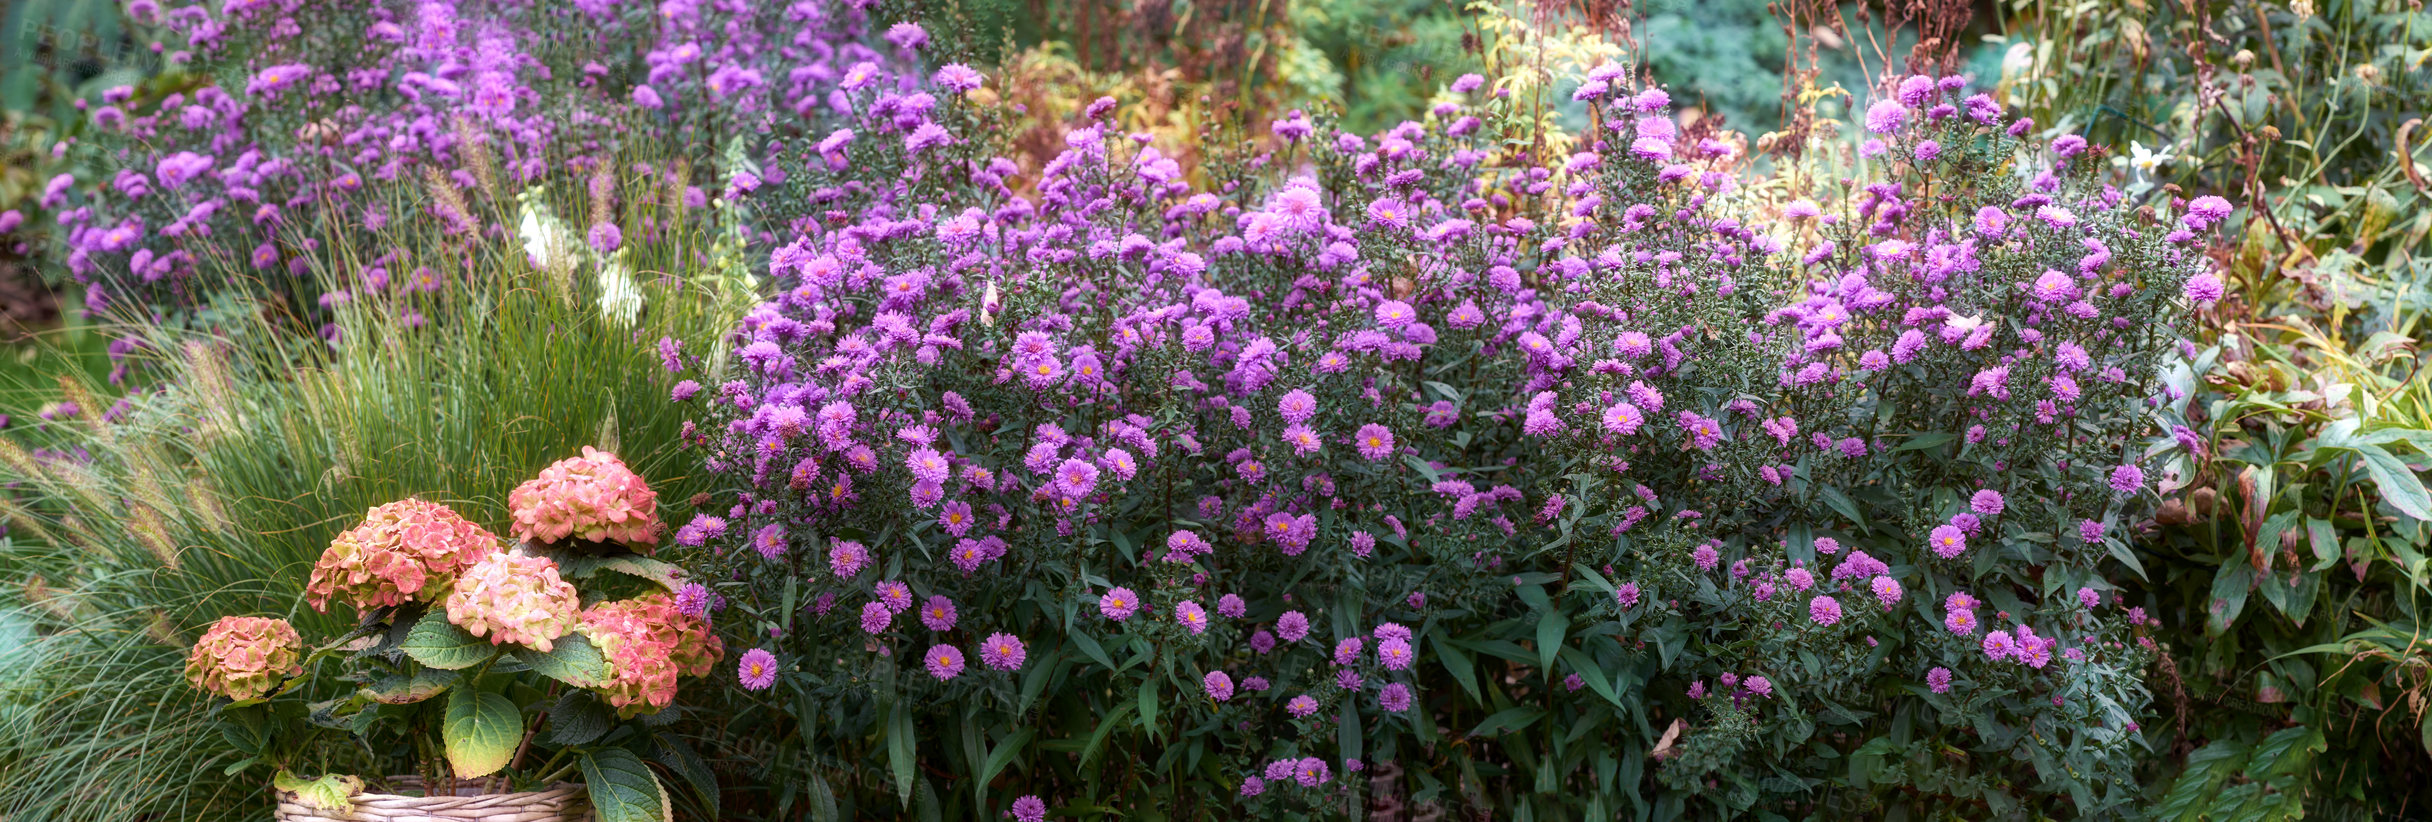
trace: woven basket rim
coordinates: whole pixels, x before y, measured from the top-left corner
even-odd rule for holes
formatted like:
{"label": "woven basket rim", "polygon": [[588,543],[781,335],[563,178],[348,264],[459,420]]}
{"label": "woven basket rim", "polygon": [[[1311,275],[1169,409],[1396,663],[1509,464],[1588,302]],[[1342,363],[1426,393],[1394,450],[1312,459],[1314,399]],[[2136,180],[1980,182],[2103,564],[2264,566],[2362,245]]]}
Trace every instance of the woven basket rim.
{"label": "woven basket rim", "polygon": [[[587,787],[583,783],[559,781],[535,790],[526,791],[500,790],[488,790],[475,794],[409,794],[391,793],[374,789],[372,785],[381,785],[393,789],[408,784],[419,784],[422,780],[417,776],[391,776],[378,783],[366,780],[366,789],[350,795],[349,799],[372,798],[384,800],[395,799],[413,800],[420,799],[464,799],[488,796],[540,795],[564,792],[587,793]],[[456,781],[462,785],[505,785],[508,781],[500,778],[479,778]],[[280,797],[301,797],[297,791],[274,789]]]}

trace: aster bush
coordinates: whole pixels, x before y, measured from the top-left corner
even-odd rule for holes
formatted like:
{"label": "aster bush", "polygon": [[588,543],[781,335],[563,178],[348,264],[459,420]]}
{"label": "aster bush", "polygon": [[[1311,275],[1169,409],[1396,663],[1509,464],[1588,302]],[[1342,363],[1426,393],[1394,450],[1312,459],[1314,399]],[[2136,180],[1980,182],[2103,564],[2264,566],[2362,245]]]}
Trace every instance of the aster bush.
{"label": "aster bush", "polygon": [[[2163,378],[2190,308],[2222,296],[2200,243],[2231,209],[2217,197],[2130,207],[2073,135],[2042,143],[1961,78],[1906,77],[1870,105],[1856,151],[1815,153],[1812,173],[1756,188],[1736,143],[1682,135],[1662,89],[1633,89],[1622,66],[1599,68],[1576,96],[1594,106],[1599,138],[1551,158],[1506,148],[1515,126],[1473,75],[1425,120],[1362,136],[1294,112],[1245,150],[1210,158],[1202,189],[1158,147],[1111,130],[1111,99],[1089,108],[1036,176],[990,153],[978,76],[949,65],[928,77],[936,108],[905,116],[896,86],[844,90],[854,114],[781,190],[825,206],[769,255],[769,296],[724,342],[725,364],[685,353],[673,398],[701,415],[685,437],[725,490],[674,532],[707,587],[690,594],[749,659],[738,680],[789,736],[760,748],[780,800],[827,808],[1146,809],[1173,815],[1335,815],[1365,806],[1520,807],[1551,816],[1858,812],[1902,806],[2106,815],[2132,802],[2150,619],[2116,603],[2114,576],[2137,572],[2122,526],[2152,505],[2151,456],[2176,448],[2155,419],[2188,396]],[[891,125],[910,134],[898,144],[853,139]]]}

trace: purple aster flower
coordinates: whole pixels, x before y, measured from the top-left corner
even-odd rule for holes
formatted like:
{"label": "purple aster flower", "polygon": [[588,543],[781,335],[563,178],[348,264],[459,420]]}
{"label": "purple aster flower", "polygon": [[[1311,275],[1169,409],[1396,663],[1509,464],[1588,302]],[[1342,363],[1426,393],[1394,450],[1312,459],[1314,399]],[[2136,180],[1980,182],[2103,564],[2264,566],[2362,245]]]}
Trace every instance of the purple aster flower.
{"label": "purple aster flower", "polygon": [[1954,525],[1947,524],[1935,527],[1929,536],[1929,545],[1936,555],[1946,559],[1952,559],[1965,552],[1967,544],[1961,529]]}
{"label": "purple aster flower", "polygon": [[1021,640],[1011,635],[999,632],[990,634],[982,643],[980,657],[984,664],[993,670],[1009,671],[1019,669],[1026,659],[1026,647]]}
{"label": "purple aster flower", "polygon": [[1773,688],[1769,680],[1761,675],[1751,675],[1742,680],[1742,687],[1749,693],[1758,697],[1771,697]]}
{"label": "purple aster flower", "polygon": [[1407,684],[1397,682],[1386,684],[1379,692],[1379,705],[1389,712],[1402,712],[1408,710],[1413,702],[1413,693]]}
{"label": "purple aster flower", "polygon": [[923,657],[925,668],[936,678],[941,681],[951,680],[960,674],[964,667],[964,656],[959,649],[951,645],[940,644],[934,646],[925,653]]}
{"label": "purple aster flower", "polygon": [[914,602],[912,593],[907,585],[899,581],[888,580],[876,583],[873,588],[874,599],[887,607],[891,614],[899,614],[910,609]]}
{"label": "purple aster flower", "polygon": [[1819,595],[1810,600],[1809,613],[1812,621],[1819,625],[1828,627],[1838,623],[1842,617],[1842,609],[1838,601],[1829,595]]}
{"label": "purple aster flower", "polygon": [[1238,595],[1229,593],[1220,597],[1217,608],[1217,613],[1226,618],[1238,619],[1246,615],[1246,602]]}
{"label": "purple aster flower", "polygon": [[1720,555],[1712,545],[1706,544],[1701,544],[1693,551],[1692,556],[1694,562],[1701,571],[1711,572],[1719,565]]}
{"label": "purple aster flower", "polygon": [[1360,427],[1354,437],[1355,446],[1362,457],[1371,461],[1387,459],[1395,450],[1394,436],[1391,431],[1381,424],[1370,423]]}
{"label": "purple aster flower", "polygon": [[769,651],[759,648],[754,648],[742,655],[738,668],[738,679],[743,688],[752,691],[766,690],[774,684],[777,674],[776,659]]}
{"label": "purple aster flower", "polygon": [[1137,612],[1141,605],[1140,598],[1129,589],[1124,587],[1115,587],[1102,596],[1099,602],[1100,612],[1108,618],[1119,622],[1127,620]]}
{"label": "purple aster flower", "polygon": [[1204,608],[1194,601],[1185,600],[1175,606],[1174,615],[1176,622],[1186,628],[1194,635],[1204,634],[1208,626],[1208,617]]}
{"label": "purple aster flower", "polygon": [[712,594],[706,587],[696,582],[688,582],[677,589],[674,598],[674,604],[679,613],[694,617],[703,617],[707,615],[711,606]]}
{"label": "purple aster flower", "polygon": [[620,248],[622,243],[622,232],[615,224],[604,222],[594,223],[588,232],[587,237],[590,247],[599,254],[607,254]]}
{"label": "purple aster flower", "polygon": [[1973,635],[1979,623],[1973,611],[1962,608],[1952,608],[1947,613],[1944,622],[1945,628],[1954,634],[1964,636]]}
{"label": "purple aster flower", "polygon": [[2210,272],[2198,273],[2185,282],[2183,288],[2184,296],[2192,302],[2202,305],[2207,305],[2219,301],[2225,295],[2225,286],[2217,276]]}
{"label": "purple aster flower", "polygon": [[1870,589],[1881,605],[1887,609],[1899,602],[1903,596],[1904,591],[1899,581],[1889,576],[1875,576],[1870,583]]}
{"label": "purple aster flower", "polygon": [[2018,655],[2021,650],[2019,641],[2008,631],[1999,630],[1988,633],[1981,643],[1981,649],[1988,659],[1995,661],[2006,660]]}
{"label": "purple aster flower", "polygon": [[2136,493],[2142,489],[2144,481],[2143,471],[2136,464],[2123,464],[2113,469],[2109,476],[2109,487],[2116,492],[2123,495]]}
{"label": "purple aster flower", "polygon": [[919,610],[922,623],[931,630],[941,632],[951,630],[957,622],[957,611],[953,602],[947,597],[940,595],[931,595]]}
{"label": "purple aster flower", "polygon": [[1946,693],[1950,690],[1952,681],[1952,672],[1944,667],[1936,666],[1928,672],[1926,680],[1931,691],[1937,694]]}
{"label": "purple aster flower", "polygon": [[2101,599],[2100,594],[2091,587],[2080,587],[2077,592],[2077,599],[2082,607],[2090,610],[2099,606]]}
{"label": "purple aster flower", "polygon": [[1286,703],[1286,711],[1295,718],[1305,718],[1315,713],[1318,708],[1318,703],[1314,698],[1306,694],[1302,694],[1294,697]]}
{"label": "purple aster flower", "polygon": [[1334,651],[1333,658],[1334,664],[1338,666],[1348,666],[1356,662],[1364,644],[1360,637],[1349,637],[1339,641]]}
{"label": "purple aster flower", "polygon": [[[1330,768],[1325,760],[1315,757],[1302,758],[1295,766],[1293,773],[1294,777],[1302,786],[1314,788],[1331,780]],[[1313,703],[1310,710],[1315,710]]]}
{"label": "purple aster flower", "polygon": [[1306,391],[1295,389],[1284,394],[1278,401],[1278,411],[1287,423],[1295,425],[1305,423],[1313,416],[1317,409],[1315,398]]}
{"label": "purple aster flower", "polygon": [[1203,679],[1203,687],[1208,697],[1218,702],[1229,701],[1234,692],[1234,683],[1228,674],[1222,671],[1210,671]]}
{"label": "purple aster flower", "polygon": [[1297,643],[1307,636],[1310,630],[1310,624],[1307,616],[1298,610],[1284,612],[1277,620],[1275,631],[1286,643]]}
{"label": "purple aster flower", "polygon": [[1907,123],[1911,111],[1897,100],[1887,99],[1875,103],[1869,107],[1864,116],[1864,124],[1867,131],[1874,134],[1885,135],[1894,133]]}
{"label": "purple aster flower", "polygon": [[952,63],[941,68],[932,76],[932,80],[939,86],[957,93],[962,93],[977,89],[984,83],[983,75],[967,65],[960,63]]}
{"label": "purple aster flower", "polygon": [[871,558],[868,549],[860,543],[852,541],[839,541],[830,547],[829,562],[831,570],[838,579],[849,579],[869,564]]}
{"label": "purple aster flower", "polygon": [[881,633],[888,629],[894,613],[882,603],[873,601],[865,604],[862,609],[861,626],[866,633],[874,635]]}
{"label": "purple aster flower", "polygon": [[1009,811],[1017,822],[1043,822],[1047,814],[1046,804],[1037,795],[1025,795],[1014,800]]}

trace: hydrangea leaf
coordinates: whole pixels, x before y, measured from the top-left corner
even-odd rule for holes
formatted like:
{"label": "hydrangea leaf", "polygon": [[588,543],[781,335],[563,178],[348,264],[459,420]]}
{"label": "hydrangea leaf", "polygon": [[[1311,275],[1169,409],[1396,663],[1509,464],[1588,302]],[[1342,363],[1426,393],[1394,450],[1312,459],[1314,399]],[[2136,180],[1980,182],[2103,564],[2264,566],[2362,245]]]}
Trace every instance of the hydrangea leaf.
{"label": "hydrangea leaf", "polygon": [[316,779],[306,780],[283,769],[274,776],[274,787],[278,790],[294,793],[306,805],[313,808],[351,814],[355,808],[350,798],[364,789],[364,782],[359,776],[331,774]]}
{"label": "hydrangea leaf", "polygon": [[425,665],[444,670],[458,670],[474,666],[492,657],[497,651],[496,646],[480,639],[450,622],[444,609],[433,609],[416,622],[400,647],[408,656]]}
{"label": "hydrangea leaf", "polygon": [[442,726],[443,741],[450,764],[458,778],[475,778],[494,773],[505,767],[513,755],[523,729],[520,712],[512,701],[501,695],[466,687],[451,692]]}
{"label": "hydrangea leaf", "polygon": [[622,748],[602,748],[578,751],[577,759],[584,776],[597,822],[666,822],[673,818],[671,799],[661,783],[640,757]]}
{"label": "hydrangea leaf", "polygon": [[598,687],[608,681],[610,674],[607,661],[599,648],[584,634],[577,632],[558,638],[550,651],[545,653],[526,648],[513,651],[514,657],[523,662],[532,670],[578,688]]}
{"label": "hydrangea leaf", "polygon": [[561,745],[573,745],[586,744],[606,734],[614,725],[613,716],[605,703],[589,690],[567,690],[550,709],[550,742]]}

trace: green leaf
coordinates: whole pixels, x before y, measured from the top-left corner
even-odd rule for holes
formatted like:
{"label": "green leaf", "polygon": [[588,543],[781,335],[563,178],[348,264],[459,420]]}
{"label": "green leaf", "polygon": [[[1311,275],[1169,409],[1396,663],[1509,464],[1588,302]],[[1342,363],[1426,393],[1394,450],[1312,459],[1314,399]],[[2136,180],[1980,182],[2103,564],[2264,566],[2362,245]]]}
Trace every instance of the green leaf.
{"label": "green leaf", "polygon": [[1361,759],[1364,755],[1360,716],[1358,712],[1358,700],[1346,699],[1341,704],[1337,727],[1337,740],[1340,757],[1345,760]]}
{"label": "green leaf", "polygon": [[504,696],[461,686],[450,693],[442,729],[447,757],[457,776],[469,779],[488,775],[505,767],[513,755],[523,730],[520,713],[514,703]]}
{"label": "green leaf", "polygon": [[1543,717],[1546,713],[1542,708],[1524,706],[1505,709],[1490,716],[1469,733],[1473,736],[1491,736],[1496,734],[1524,729]]}
{"label": "green leaf", "polygon": [[886,740],[890,769],[895,781],[900,802],[909,808],[912,793],[915,764],[916,742],[911,712],[907,705],[900,703],[893,706],[889,720]]}
{"label": "green leaf", "polygon": [[1854,502],[1839,488],[1832,486],[1822,486],[1817,492],[1822,501],[1861,530],[1865,529],[1865,519],[1859,512]]}
{"label": "green leaf", "polygon": [[1111,713],[1102,719],[1081,751],[1080,765],[1086,766],[1092,762],[1113,730],[1125,722],[1132,711],[1136,710],[1136,703],[1131,701],[1119,702]]}
{"label": "green leaf", "polygon": [[2244,556],[2231,556],[2220,568],[2213,583],[2207,608],[2207,633],[2216,636],[2227,629],[2242,612],[2252,587],[2253,569]]}
{"label": "green leaf", "polygon": [[1076,647],[1086,656],[1109,670],[1115,670],[1117,667],[1100,643],[1087,632],[1075,630],[1068,634],[1073,640]]}
{"label": "green leaf", "polygon": [[489,659],[498,651],[495,645],[476,637],[448,620],[444,609],[432,609],[412,626],[400,649],[410,657],[426,666],[446,670],[458,670],[471,667]]}
{"label": "green leaf", "polygon": [[1154,735],[1158,716],[1158,678],[1151,676],[1144,681],[1138,694],[1140,724]]}
{"label": "green leaf", "polygon": [[549,652],[544,653],[528,648],[520,648],[512,652],[514,657],[523,662],[532,670],[578,688],[599,687],[608,681],[610,673],[604,654],[583,633],[573,632],[558,638]]}
{"label": "green leaf", "polygon": [[359,776],[332,774],[308,781],[281,768],[274,776],[274,786],[277,790],[294,793],[303,804],[316,809],[336,811],[351,815],[355,808],[350,798],[363,790],[364,782]]}
{"label": "green leaf", "polygon": [[1466,652],[1455,645],[1440,632],[1431,632],[1438,658],[1456,682],[1464,688],[1474,701],[1483,701],[1479,687],[1476,681],[1474,661]]}
{"label": "green leaf", "polygon": [[1927,449],[1947,444],[1955,440],[1955,436],[1947,432],[1936,432],[1913,436],[1893,449],[1894,453]]}
{"label": "green leaf", "polygon": [[1619,697],[1619,692],[1611,682],[1606,673],[1586,651],[1574,647],[1564,647],[1561,652],[1561,657],[1583,680],[1590,688],[1617,707],[1625,707]]}
{"label": "green leaf", "polygon": [[384,678],[374,685],[367,686],[359,692],[361,696],[376,702],[395,705],[412,704],[438,696],[456,681],[457,674],[443,670],[422,670],[409,677],[400,675]]}
{"label": "green leaf", "polygon": [[987,756],[975,785],[975,807],[987,807],[986,798],[989,784],[1018,756],[1033,737],[1035,733],[1027,728],[1015,732],[996,744]]}
{"label": "green leaf", "polygon": [[2320,729],[2305,724],[2280,730],[2254,746],[2244,774],[2247,779],[2259,782],[2279,782],[2284,777],[2297,776],[2310,772],[2315,754],[2328,747]]}
{"label": "green leaf", "polygon": [[672,801],[664,787],[642,759],[624,748],[579,749],[576,758],[584,775],[596,822],[669,822],[673,817]]}
{"label": "green leaf", "polygon": [[591,743],[613,729],[614,718],[610,708],[591,691],[577,689],[567,691],[558,699],[550,710],[550,742],[559,745],[578,745]]}
{"label": "green leaf", "polygon": [[631,553],[597,554],[561,550],[543,552],[558,562],[562,576],[569,580],[585,580],[602,571],[613,571],[655,583],[670,591],[680,588],[684,577],[681,568],[671,563]]}
{"label": "green leaf", "polygon": [[2420,478],[2400,459],[2378,446],[2367,445],[2357,449],[2366,469],[2381,493],[2383,500],[2402,513],[2419,521],[2432,521],[2432,493],[2428,493]]}
{"label": "green leaf", "polygon": [[714,774],[706,763],[692,747],[670,729],[658,728],[653,737],[653,759],[660,763],[685,780],[712,819],[719,818],[720,794]]}
{"label": "green leaf", "polygon": [[2155,817],[2159,819],[2194,820],[2211,808],[2219,785],[2246,764],[2248,751],[2245,746],[2229,740],[2217,740],[2189,754],[2186,767],[2156,809]]}
{"label": "green leaf", "polygon": [[810,809],[814,822],[838,822],[840,818],[839,808],[832,788],[824,777],[814,772],[811,776]]}
{"label": "green leaf", "polygon": [[1553,662],[1559,653],[1569,625],[1568,617],[1558,610],[1548,610],[1538,621],[1536,629],[1538,664],[1543,676],[1550,680],[1554,677]]}
{"label": "green leaf", "polygon": [[2332,523],[2326,519],[2310,517],[2305,520],[2305,528],[2312,551],[2318,562],[2311,570],[2317,571],[2326,569],[2336,562],[2339,555],[2339,540],[2338,535]]}

